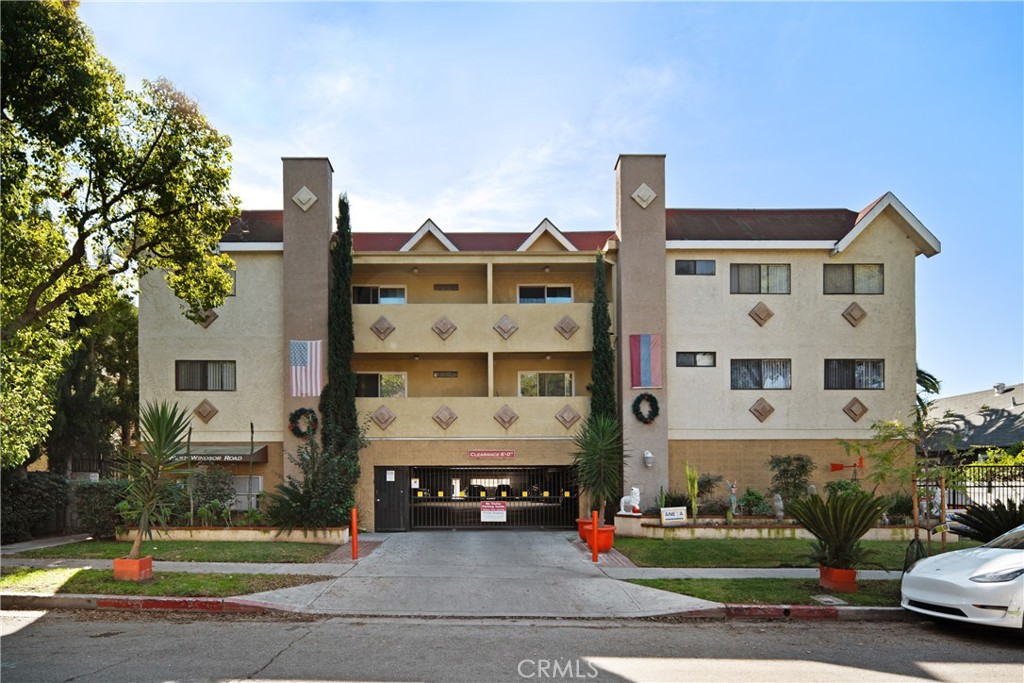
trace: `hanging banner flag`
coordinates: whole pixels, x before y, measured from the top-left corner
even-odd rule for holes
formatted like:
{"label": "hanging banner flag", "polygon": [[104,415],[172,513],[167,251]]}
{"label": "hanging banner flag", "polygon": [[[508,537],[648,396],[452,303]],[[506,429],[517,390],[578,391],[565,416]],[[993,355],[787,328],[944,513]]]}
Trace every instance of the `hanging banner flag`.
{"label": "hanging banner flag", "polygon": [[640,335],[630,335],[631,383],[632,388],[659,388],[663,386],[662,375],[662,352],[661,335],[642,334]]}
{"label": "hanging banner flag", "polygon": [[319,396],[322,388],[321,374],[322,362],[321,358],[322,348],[322,340],[304,341],[291,340],[289,348],[289,360],[292,397]]}

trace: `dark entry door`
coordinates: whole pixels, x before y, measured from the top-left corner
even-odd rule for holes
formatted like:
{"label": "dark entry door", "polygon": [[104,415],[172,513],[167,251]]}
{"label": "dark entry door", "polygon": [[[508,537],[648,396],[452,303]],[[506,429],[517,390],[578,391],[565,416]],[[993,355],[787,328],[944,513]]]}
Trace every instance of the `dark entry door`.
{"label": "dark entry door", "polygon": [[409,527],[409,472],[408,467],[378,466],[375,470],[375,531],[407,531]]}

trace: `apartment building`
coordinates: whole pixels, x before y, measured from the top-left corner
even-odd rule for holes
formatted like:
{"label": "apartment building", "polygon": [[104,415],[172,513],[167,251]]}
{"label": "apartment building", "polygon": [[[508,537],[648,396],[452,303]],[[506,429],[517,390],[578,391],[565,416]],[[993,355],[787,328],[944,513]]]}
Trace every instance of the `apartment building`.
{"label": "apartment building", "polygon": [[[867,438],[874,418],[906,416],[915,394],[914,268],[916,256],[938,254],[940,244],[891,193],[863,210],[734,211],[666,208],[664,155],[623,155],[616,164],[616,230],[564,232],[545,218],[534,229],[512,234],[446,231],[430,220],[410,233],[355,233],[352,289],[358,410],[366,422],[369,445],[361,454],[362,474],[357,493],[361,522],[378,531],[439,527],[570,526],[581,505],[569,473],[573,435],[589,411],[595,257],[602,252],[617,355],[618,392],[628,449],[624,488],[640,486],[645,507],[661,489],[684,490],[686,464],[760,490],[768,485],[768,455],[806,453],[821,465],[816,480],[828,480],[828,464],[843,456],[837,440]],[[328,159],[283,159],[283,211],[244,211],[220,244],[236,263],[234,294],[201,325],[188,322],[158,273],[142,278],[140,301],[140,377],[142,400],[172,399],[194,411],[192,449],[199,459],[226,465],[236,473],[241,507],[248,489],[271,489],[293,470],[288,457],[300,443],[287,424],[298,409],[316,409],[326,370],[328,263],[334,196]]]}

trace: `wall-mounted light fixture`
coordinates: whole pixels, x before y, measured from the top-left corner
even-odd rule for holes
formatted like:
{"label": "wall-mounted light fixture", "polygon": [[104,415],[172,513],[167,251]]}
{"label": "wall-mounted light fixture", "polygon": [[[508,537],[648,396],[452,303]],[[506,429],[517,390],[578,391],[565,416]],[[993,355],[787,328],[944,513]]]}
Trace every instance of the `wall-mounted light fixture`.
{"label": "wall-mounted light fixture", "polygon": [[420,360],[420,356],[418,355],[413,355],[413,359],[414,361],[418,361]]}
{"label": "wall-mounted light fixture", "polygon": [[645,450],[643,454],[643,461],[646,467],[652,467],[654,462],[654,456],[651,451]]}
{"label": "wall-mounted light fixture", "polygon": [[419,272],[419,268],[415,266],[412,268],[412,272],[415,274],[417,274]]}
{"label": "wall-mounted light fixture", "polygon": [[544,266],[544,272],[546,273],[550,272],[550,266]]}

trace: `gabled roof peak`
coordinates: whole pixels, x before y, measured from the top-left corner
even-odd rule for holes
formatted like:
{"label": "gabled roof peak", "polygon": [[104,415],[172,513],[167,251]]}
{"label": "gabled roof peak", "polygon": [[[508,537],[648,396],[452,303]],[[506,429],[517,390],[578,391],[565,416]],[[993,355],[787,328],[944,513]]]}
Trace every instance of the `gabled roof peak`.
{"label": "gabled roof peak", "polygon": [[578,251],[575,245],[566,238],[563,234],[548,218],[544,218],[533,231],[519,247],[516,251],[523,252],[527,251],[543,234],[548,234],[564,248],[568,251]]}
{"label": "gabled roof peak", "polygon": [[449,252],[458,252],[459,250],[436,224],[429,217],[406,243],[398,250],[402,252],[410,251],[425,237],[429,234],[436,238]]}
{"label": "gabled roof peak", "polygon": [[918,252],[928,257],[938,254],[941,250],[941,243],[890,190],[867,206],[858,214],[857,219],[851,231],[835,244],[834,253],[839,253],[846,249],[872,222],[886,210],[891,208],[901,220],[901,226],[908,236],[917,246]]}

